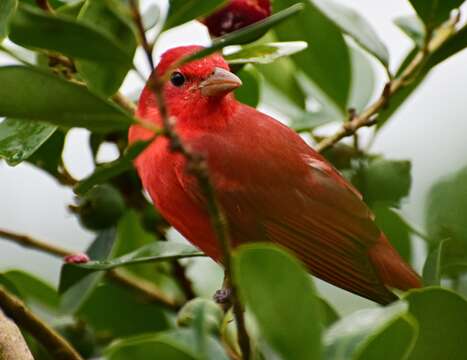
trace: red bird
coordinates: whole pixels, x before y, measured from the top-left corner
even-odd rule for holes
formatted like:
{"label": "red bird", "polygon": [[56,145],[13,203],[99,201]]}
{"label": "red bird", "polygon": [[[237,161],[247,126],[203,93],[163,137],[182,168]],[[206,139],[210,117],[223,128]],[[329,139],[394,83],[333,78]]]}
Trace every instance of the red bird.
{"label": "red bird", "polygon": [[270,0],[231,0],[227,5],[201,21],[208,27],[209,32],[213,36],[221,36],[257,22],[271,15],[272,9]]}
{"label": "red bird", "polygon": [[[357,190],[319,154],[310,147],[293,131],[273,118],[237,101],[231,91],[242,85],[240,79],[229,71],[229,66],[220,55],[216,54],[184,65],[173,71],[163,91],[169,114],[176,119],[175,129],[185,144],[206,158],[210,174],[219,200],[228,220],[234,246],[247,242],[271,242],[287,248],[300,258],[312,274],[339,287],[382,304],[389,303],[397,298],[388,288],[404,290],[421,286],[419,277],[403,260],[374,223],[374,217]],[[138,157],[135,163],[143,183],[161,214],[184,236],[213,259],[219,261],[220,254],[203,198],[195,178],[187,172],[186,160],[181,154],[171,152],[167,138],[159,137]],[[155,96],[146,86],[138,103],[137,116],[161,126],[161,120]],[[162,75],[179,59],[202,48],[195,46],[173,48],[165,53],[155,71],[158,76]],[[135,124],[129,131],[129,142],[151,138],[152,132]]]}

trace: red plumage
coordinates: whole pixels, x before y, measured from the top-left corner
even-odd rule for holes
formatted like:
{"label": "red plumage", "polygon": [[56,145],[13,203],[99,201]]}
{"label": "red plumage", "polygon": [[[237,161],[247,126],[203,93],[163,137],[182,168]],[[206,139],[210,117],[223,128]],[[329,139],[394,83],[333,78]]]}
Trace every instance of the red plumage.
{"label": "red plumage", "polygon": [[[219,54],[185,65],[178,71],[186,78],[182,86],[176,86],[168,82],[163,91],[170,115],[176,118],[176,130],[182,139],[192,150],[205,156],[216,193],[228,219],[234,245],[249,242],[269,241],[285,247],[297,255],[314,275],[337,286],[383,304],[392,302],[396,297],[387,287],[405,290],[420,286],[419,277],[402,259],[373,221],[373,215],[361,199],[361,195],[319,154],[310,147],[294,132],[276,120],[246,105],[237,102],[232,94],[219,86],[219,76],[225,77],[228,66]],[[170,151],[167,138],[158,138],[135,162],[143,183],[162,215],[190,241],[215,260],[219,260],[220,255],[207,212],[195,178],[187,172],[185,158],[181,155]],[[136,115],[160,125],[161,121],[154,94],[147,88],[143,91]],[[156,71],[160,76],[180,57],[199,50],[199,47],[182,47],[171,50],[164,55]],[[151,132],[139,126],[132,126],[129,135],[130,142],[151,138]],[[211,85],[215,79],[218,92],[213,96],[205,96],[207,84]]]}

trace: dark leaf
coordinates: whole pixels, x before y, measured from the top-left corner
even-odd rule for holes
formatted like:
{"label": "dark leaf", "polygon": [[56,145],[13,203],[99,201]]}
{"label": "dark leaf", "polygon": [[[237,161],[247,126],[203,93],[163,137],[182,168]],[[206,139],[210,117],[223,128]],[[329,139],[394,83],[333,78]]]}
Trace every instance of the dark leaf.
{"label": "dark leaf", "polygon": [[442,276],[442,270],[444,250],[445,243],[450,240],[444,239],[430,252],[425,262],[423,269],[423,282],[424,286],[429,286],[440,285]]}
{"label": "dark leaf", "polygon": [[257,106],[260,100],[260,87],[261,77],[259,73],[253,65],[247,65],[240,70],[237,74],[239,76],[243,83],[241,87],[235,91],[235,95],[237,100],[245,104],[255,107]]}
{"label": "dark leaf", "polygon": [[260,244],[240,247],[234,255],[234,269],[240,293],[246,304],[253,314],[264,337],[275,350],[282,355],[283,359],[303,359],[312,360],[321,358],[321,350],[320,335],[321,331],[320,302],[316,296],[312,280],[299,262],[290,255],[272,246]]}
{"label": "dark leaf", "polygon": [[[93,292],[101,280],[105,272],[95,272],[87,274],[83,277],[76,267],[70,264],[63,264],[60,276],[59,292],[63,293],[61,303],[62,310],[66,313],[72,314],[79,310]],[[109,229],[101,232],[99,234],[87,251],[88,256],[92,259],[105,259],[112,256],[115,239],[115,229]]]}
{"label": "dark leaf", "polygon": [[37,68],[18,66],[7,66],[0,68],[0,116],[41,121],[69,127],[84,127],[94,131],[103,132],[127,128],[134,121],[132,117],[124,112],[117,106],[92,94],[84,87],[60,78]]}
{"label": "dark leaf", "polygon": [[445,21],[449,19],[450,14],[453,9],[460,7],[465,0],[443,0],[441,1],[437,0],[409,0],[412,5],[419,16],[425,24],[426,28],[431,30],[435,28],[441,24]]}
{"label": "dark leaf", "polygon": [[[351,68],[349,51],[339,28],[330,20],[310,1],[306,1],[304,11],[282,26],[277,27],[275,33],[281,41],[305,40],[308,44],[308,48],[292,57],[298,66],[311,80],[317,88],[316,92],[320,91],[343,112],[346,112],[351,85]],[[281,10],[293,4],[295,0],[276,0],[273,7],[277,10]]]}
{"label": "dark leaf", "polygon": [[16,9],[17,5],[17,0],[2,0],[0,3],[0,43],[8,34],[9,21]]}
{"label": "dark leaf", "polygon": [[414,348],[410,356],[410,360],[437,360],[441,359],[462,360],[465,358],[465,338],[463,334],[467,333],[467,301],[459,295],[451,291],[435,287],[430,287],[411,291],[404,296],[404,300],[409,303],[409,311],[415,318],[419,325],[419,335]]}
{"label": "dark leaf", "polygon": [[189,0],[191,1],[183,0],[169,0],[169,11],[168,16],[165,23],[164,29],[168,29],[182,24],[192,20],[198,19],[213,12],[217,8],[221,7],[228,0]]}
{"label": "dark leaf", "polygon": [[37,122],[31,122],[23,120],[10,119],[6,119],[0,123],[0,158],[4,158],[8,163],[8,164],[13,166],[18,164],[28,158],[45,142],[49,139],[56,130],[56,126],[45,123]]}
{"label": "dark leaf", "polygon": [[315,6],[316,6],[345,33],[352,37],[359,45],[373,55],[386,67],[389,65],[389,53],[385,45],[367,20],[357,12],[351,8],[331,0],[311,0]]}
{"label": "dark leaf", "polygon": [[[78,21],[91,27],[98,27],[101,32],[118,45],[127,53],[130,58],[133,58],[137,44],[132,28],[126,23],[132,19],[128,17],[128,21],[123,21],[121,17],[128,16],[123,13],[116,14],[119,8],[119,4],[112,0],[88,0],[78,16]],[[76,62],[77,69],[82,77],[91,89],[105,96],[110,96],[117,92],[128,72],[132,67],[131,63],[122,64],[97,61],[96,60],[81,60]]]}
{"label": "dark leaf", "polygon": [[62,164],[62,154],[64,146],[65,140],[65,132],[60,130],[56,130],[52,135],[46,142],[27,159],[28,162],[35,166],[44,170],[54,177],[57,177],[59,168]]}
{"label": "dark leaf", "polygon": [[72,17],[58,14],[54,15],[48,14],[43,11],[27,5],[20,5],[14,17],[12,18],[10,28],[10,39],[17,44],[25,47],[45,49],[59,52],[71,57],[80,59],[118,64],[128,66],[132,66],[132,54],[123,47],[111,39],[106,34],[97,27],[75,21]]}

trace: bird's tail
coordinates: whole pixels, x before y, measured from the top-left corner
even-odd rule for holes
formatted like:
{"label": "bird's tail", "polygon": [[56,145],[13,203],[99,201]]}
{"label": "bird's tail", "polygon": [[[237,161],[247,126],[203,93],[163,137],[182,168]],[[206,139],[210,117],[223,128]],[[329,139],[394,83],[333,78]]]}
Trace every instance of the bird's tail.
{"label": "bird's tail", "polygon": [[421,287],[421,281],[419,276],[401,257],[389,242],[384,234],[382,233],[378,241],[369,251],[369,256],[380,278],[385,285],[390,288],[394,288],[405,291],[413,288],[417,288]]}

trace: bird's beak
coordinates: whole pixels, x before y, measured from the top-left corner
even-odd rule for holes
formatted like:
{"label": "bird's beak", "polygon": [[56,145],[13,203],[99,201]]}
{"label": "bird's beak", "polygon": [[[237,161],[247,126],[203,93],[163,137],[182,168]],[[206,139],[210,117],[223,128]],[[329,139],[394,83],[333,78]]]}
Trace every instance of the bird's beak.
{"label": "bird's beak", "polygon": [[216,67],[213,73],[205,80],[199,86],[201,90],[202,95],[211,97],[216,96],[221,96],[226,94],[236,89],[242,85],[242,82],[239,77],[229,71],[222,68]]}

